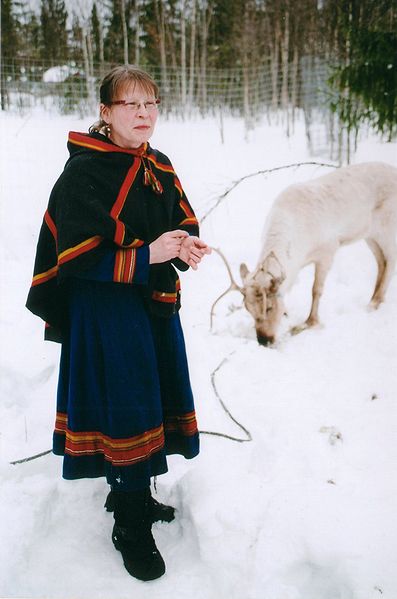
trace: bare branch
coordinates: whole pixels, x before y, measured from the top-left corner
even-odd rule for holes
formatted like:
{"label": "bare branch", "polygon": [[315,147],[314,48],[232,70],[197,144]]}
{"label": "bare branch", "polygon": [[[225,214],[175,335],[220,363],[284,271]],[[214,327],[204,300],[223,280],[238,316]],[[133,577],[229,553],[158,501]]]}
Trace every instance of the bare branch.
{"label": "bare branch", "polygon": [[224,255],[220,249],[216,248],[211,249],[216,252],[222,259],[226,267],[231,281],[229,286],[214,302],[211,307],[210,318],[210,330],[212,330],[214,311],[216,305],[225,295],[231,291],[236,290],[242,293],[243,288],[236,283],[234,279],[232,274],[231,269]]}
{"label": "bare branch", "polygon": [[299,166],[313,165],[322,167],[337,168],[337,165],[333,164],[316,162],[314,161],[308,161],[310,162],[295,163],[272,168],[259,171],[246,175],[235,181],[226,190],[226,191],[217,198],[214,204],[203,216],[200,221],[201,225],[204,221],[219,205],[239,184],[245,180],[253,177],[259,175],[267,174],[273,172],[285,169],[294,168],[301,167]]}

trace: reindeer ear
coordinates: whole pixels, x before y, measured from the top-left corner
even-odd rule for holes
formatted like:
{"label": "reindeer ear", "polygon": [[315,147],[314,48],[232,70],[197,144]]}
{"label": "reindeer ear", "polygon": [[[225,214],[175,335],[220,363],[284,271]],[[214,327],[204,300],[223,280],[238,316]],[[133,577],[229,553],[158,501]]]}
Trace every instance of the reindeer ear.
{"label": "reindeer ear", "polygon": [[242,280],[244,281],[246,278],[249,272],[247,265],[245,263],[241,263],[243,264],[240,264],[240,275]]}

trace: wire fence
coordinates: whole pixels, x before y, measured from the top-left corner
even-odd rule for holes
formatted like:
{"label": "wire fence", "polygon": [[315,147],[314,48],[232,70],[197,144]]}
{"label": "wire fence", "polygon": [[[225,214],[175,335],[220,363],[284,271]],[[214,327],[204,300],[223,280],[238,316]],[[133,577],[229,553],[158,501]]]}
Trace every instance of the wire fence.
{"label": "wire fence", "polygon": [[[161,110],[163,116],[183,119],[197,115],[217,117],[222,127],[223,118],[234,116],[243,118],[247,132],[265,117],[269,123],[282,123],[288,136],[292,133],[297,115],[304,118],[307,139],[312,153],[338,159],[341,152],[338,141],[337,126],[330,108],[331,91],[328,83],[331,72],[329,65],[321,58],[307,57],[294,64],[290,64],[287,72],[266,62],[259,66],[247,68],[216,69],[146,68],[160,85],[161,93]],[[75,62],[56,63],[29,59],[19,58],[2,62],[1,68],[1,108],[6,111],[22,114],[30,113],[38,107],[61,114],[95,115],[98,111],[98,92],[100,80],[111,65],[95,64],[89,66]]]}

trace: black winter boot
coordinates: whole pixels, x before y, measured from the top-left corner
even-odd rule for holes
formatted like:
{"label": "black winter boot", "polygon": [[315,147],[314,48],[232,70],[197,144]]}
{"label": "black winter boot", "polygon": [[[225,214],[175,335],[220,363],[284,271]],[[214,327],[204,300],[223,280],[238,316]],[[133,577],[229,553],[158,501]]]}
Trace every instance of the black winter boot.
{"label": "black winter boot", "polygon": [[149,506],[150,488],[140,491],[124,493],[113,492],[114,506],[114,515],[115,523],[112,534],[112,540],[116,549],[121,552],[125,567],[129,574],[142,581],[150,581],[158,578],[165,573],[165,563],[156,546],[151,530],[152,523],[149,514]]}
{"label": "black winter boot", "polygon": [[[161,503],[154,499],[150,493],[149,500],[149,511],[152,523],[160,521],[165,522],[170,522],[175,519],[175,508]],[[105,502],[104,506],[107,512],[114,512],[114,495],[112,489],[108,495]]]}

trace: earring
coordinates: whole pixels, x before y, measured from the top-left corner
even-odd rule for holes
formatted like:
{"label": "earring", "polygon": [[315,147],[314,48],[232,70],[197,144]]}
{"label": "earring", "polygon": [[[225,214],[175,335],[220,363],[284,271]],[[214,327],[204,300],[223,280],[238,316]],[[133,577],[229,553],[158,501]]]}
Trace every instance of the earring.
{"label": "earring", "polygon": [[111,128],[110,124],[106,123],[104,125],[105,134],[108,138],[110,136],[111,132]]}

